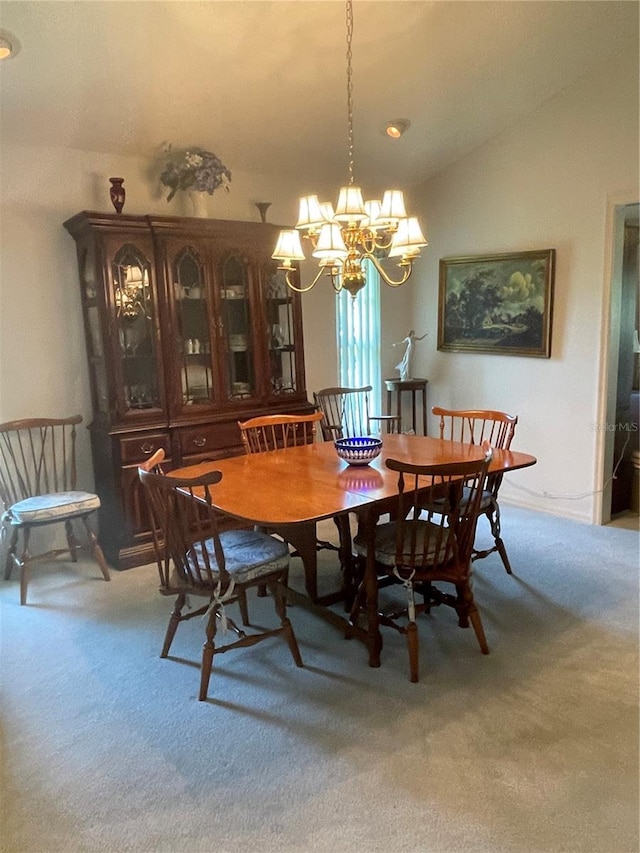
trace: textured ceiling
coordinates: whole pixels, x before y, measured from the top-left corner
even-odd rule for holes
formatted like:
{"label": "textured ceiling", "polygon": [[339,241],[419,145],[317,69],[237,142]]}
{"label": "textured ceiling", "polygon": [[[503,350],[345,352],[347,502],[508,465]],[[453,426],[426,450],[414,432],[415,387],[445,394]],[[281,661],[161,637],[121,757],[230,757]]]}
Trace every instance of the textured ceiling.
{"label": "textured ceiling", "polygon": [[[308,181],[344,179],[347,164],[345,10],[343,0],[266,2],[256,0],[121,2],[2,2],[0,6],[0,28],[19,38],[20,53],[0,67],[2,140],[10,142],[152,156],[163,142],[204,147],[217,153],[231,169],[306,177]],[[638,4],[634,2],[536,2],[393,0],[354,0],[355,175],[362,182],[416,181],[430,176],[508,126],[609,57],[638,43]],[[397,143],[384,137],[379,128],[391,118],[410,118],[411,129]]]}

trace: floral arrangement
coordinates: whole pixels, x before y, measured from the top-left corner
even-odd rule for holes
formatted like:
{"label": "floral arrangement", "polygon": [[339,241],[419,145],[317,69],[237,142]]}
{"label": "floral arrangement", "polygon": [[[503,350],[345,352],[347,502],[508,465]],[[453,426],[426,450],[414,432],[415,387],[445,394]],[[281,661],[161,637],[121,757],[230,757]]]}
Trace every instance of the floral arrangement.
{"label": "floral arrangement", "polygon": [[169,145],[166,149],[167,162],[160,176],[160,182],[171,190],[167,197],[167,201],[171,201],[178,190],[195,190],[199,192],[206,192],[211,195],[221,186],[228,192],[231,179],[231,172],[215,154],[196,147],[187,149],[174,150]]}

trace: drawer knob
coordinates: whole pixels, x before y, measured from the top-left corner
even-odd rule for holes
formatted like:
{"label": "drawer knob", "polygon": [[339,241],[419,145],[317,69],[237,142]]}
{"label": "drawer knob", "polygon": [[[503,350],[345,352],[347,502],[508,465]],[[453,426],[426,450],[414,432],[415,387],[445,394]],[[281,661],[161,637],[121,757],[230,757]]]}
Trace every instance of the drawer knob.
{"label": "drawer knob", "polygon": [[153,444],[149,442],[144,442],[146,443],[141,444],[141,449],[142,453],[146,455],[150,455],[154,450],[154,446]]}
{"label": "drawer knob", "polygon": [[206,444],[206,438],[204,437],[198,437],[193,439],[193,442],[196,447],[204,447]]}

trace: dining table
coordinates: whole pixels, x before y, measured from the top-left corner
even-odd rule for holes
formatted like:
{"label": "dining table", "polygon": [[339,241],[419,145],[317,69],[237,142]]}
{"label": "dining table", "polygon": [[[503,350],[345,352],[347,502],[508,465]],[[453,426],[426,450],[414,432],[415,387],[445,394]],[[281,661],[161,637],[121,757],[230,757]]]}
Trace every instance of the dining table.
{"label": "dining table", "polygon": [[[375,556],[375,529],[381,515],[393,513],[398,501],[398,474],[386,467],[386,461],[391,458],[418,465],[444,464],[479,460],[485,456],[482,446],[416,435],[384,434],[380,455],[366,465],[349,465],[338,456],[333,442],[323,441],[254,454],[206,460],[167,472],[168,476],[196,477],[212,470],[221,471],[222,479],[211,491],[215,509],[241,522],[264,527],[281,535],[295,550],[303,561],[305,593],[287,586],[285,590],[288,601],[304,607],[367,645],[370,667],[380,667],[382,643],[378,620],[378,585]],[[363,580],[366,596],[366,627],[354,624],[330,606],[345,598],[344,588],[323,596],[318,594],[317,523],[333,517],[339,529],[341,565],[347,567],[352,559],[349,515],[357,515],[360,534],[365,537],[367,554]],[[504,473],[535,465],[537,458],[525,453],[494,448],[489,473]]]}

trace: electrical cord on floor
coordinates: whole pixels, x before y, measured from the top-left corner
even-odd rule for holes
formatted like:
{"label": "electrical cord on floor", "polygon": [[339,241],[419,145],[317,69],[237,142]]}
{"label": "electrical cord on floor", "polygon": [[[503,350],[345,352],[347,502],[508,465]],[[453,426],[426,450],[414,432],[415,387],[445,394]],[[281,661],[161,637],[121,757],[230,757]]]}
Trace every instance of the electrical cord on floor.
{"label": "electrical cord on floor", "polygon": [[514,482],[509,481],[510,487],[523,491],[533,496],[545,498],[553,500],[580,500],[604,492],[608,485],[616,479],[617,470],[623,460],[625,451],[630,439],[631,433],[627,430],[627,435],[623,445],[620,451],[619,457],[613,469],[611,477],[604,483],[603,488],[576,494],[554,494],[546,491],[540,492],[533,490]]}

